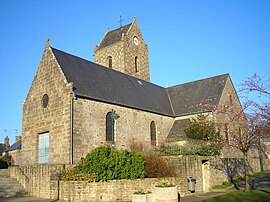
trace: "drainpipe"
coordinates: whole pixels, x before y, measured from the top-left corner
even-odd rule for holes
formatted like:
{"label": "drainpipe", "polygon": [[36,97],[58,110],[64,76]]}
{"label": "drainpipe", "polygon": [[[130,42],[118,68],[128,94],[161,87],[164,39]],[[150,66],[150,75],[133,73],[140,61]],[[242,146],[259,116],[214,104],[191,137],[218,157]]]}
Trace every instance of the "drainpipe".
{"label": "drainpipe", "polygon": [[73,164],[73,115],[74,105],[74,101],[75,97],[73,92],[71,98],[71,104],[70,119],[70,164]]}

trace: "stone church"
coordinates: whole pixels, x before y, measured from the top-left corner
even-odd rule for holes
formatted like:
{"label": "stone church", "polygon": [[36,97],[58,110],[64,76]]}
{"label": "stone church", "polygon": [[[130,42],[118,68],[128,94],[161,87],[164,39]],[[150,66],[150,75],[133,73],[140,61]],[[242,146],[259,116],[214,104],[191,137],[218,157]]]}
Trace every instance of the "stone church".
{"label": "stone church", "polygon": [[[241,106],[229,75],[225,74],[165,88],[150,82],[148,49],[135,18],[132,23],[111,31],[107,30],[100,42],[94,49],[95,63],[51,47],[48,40],[45,49],[31,86],[23,105],[22,150],[22,165],[37,164],[77,164],[81,158],[96,147],[102,145],[111,145],[113,141],[116,148],[128,148],[130,143],[134,139],[143,143],[149,147],[159,145],[165,142],[185,142],[186,137],[183,133],[183,126],[186,121],[200,113],[208,113],[215,117],[213,106],[219,105],[228,101],[235,105]],[[118,114],[119,118],[114,121],[114,130],[112,130],[112,110]],[[206,102],[210,105],[201,105]]]}

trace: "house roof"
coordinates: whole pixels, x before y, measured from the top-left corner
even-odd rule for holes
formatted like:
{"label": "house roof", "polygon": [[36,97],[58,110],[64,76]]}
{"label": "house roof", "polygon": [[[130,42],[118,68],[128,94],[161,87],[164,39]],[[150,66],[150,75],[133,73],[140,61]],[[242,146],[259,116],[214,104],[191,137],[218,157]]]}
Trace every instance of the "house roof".
{"label": "house roof", "polygon": [[51,48],[68,82],[73,82],[74,91],[75,95],[92,99],[110,103],[134,108],[170,116],[173,116],[173,113],[166,89],[164,88],[138,78],[130,76],[114,70],[66,53],[54,48]]}
{"label": "house roof", "polygon": [[169,86],[168,91],[171,101],[175,116],[185,115],[188,114],[192,114],[200,112],[212,111],[215,106],[219,103],[221,96],[227,80],[230,74],[224,74],[217,76],[213,77],[199,80],[170,87]]}
{"label": "house roof", "polygon": [[107,32],[101,41],[99,45],[98,45],[96,50],[106,47],[115,43],[121,40],[123,32],[125,34],[126,34],[132,24],[131,22],[130,24],[128,24],[120,28]]}
{"label": "house roof", "polygon": [[20,147],[21,149],[21,140],[20,140],[16,142],[7,149],[6,148],[5,152],[8,152],[19,149]]}
{"label": "house roof", "polygon": [[173,117],[188,114],[196,113],[211,110],[211,106],[218,104],[220,98],[226,82],[226,79],[230,76],[226,74],[187,83],[167,88],[162,87],[143,80],[114,70],[97,64],[78,57],[53,48],[51,48],[53,53],[61,68],[68,82],[73,82],[74,91],[75,95],[87,98],[114,104],[152,112]]}

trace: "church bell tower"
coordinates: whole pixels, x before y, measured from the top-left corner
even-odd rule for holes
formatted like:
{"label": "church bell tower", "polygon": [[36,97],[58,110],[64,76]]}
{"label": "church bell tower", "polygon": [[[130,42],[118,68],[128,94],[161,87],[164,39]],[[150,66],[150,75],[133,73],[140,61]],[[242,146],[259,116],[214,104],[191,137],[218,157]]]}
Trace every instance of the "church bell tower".
{"label": "church bell tower", "polygon": [[94,53],[95,63],[102,65],[132,76],[148,81],[150,81],[149,63],[148,54],[148,48],[144,41],[135,17],[132,23],[122,26],[119,28],[111,31],[108,29],[98,45],[94,49]]}

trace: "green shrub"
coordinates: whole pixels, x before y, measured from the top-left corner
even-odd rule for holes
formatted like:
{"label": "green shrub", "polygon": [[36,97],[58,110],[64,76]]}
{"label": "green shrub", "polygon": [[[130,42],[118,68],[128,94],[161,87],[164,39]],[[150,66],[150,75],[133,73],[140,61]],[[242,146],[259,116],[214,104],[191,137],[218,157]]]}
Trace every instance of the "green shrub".
{"label": "green shrub", "polygon": [[163,156],[170,156],[179,155],[183,154],[185,148],[186,147],[175,144],[161,144],[161,145],[155,148],[155,151],[159,154]]}
{"label": "green shrub", "polygon": [[160,155],[165,156],[185,155],[192,155],[207,156],[211,156],[220,155],[220,149],[218,148],[214,145],[187,145],[183,146],[177,145],[169,145],[163,144],[158,147],[154,150]]}
{"label": "green shrub", "polygon": [[186,151],[187,153],[187,155],[191,155],[208,156],[213,156],[220,155],[220,150],[214,146],[212,145],[195,145],[197,146],[192,146]]}
{"label": "green shrub", "polygon": [[1,157],[0,162],[0,169],[5,169],[9,167],[7,166],[9,166],[11,162],[11,158],[9,154],[5,154],[5,155]]}
{"label": "green shrub", "polygon": [[144,178],[146,174],[143,157],[140,153],[136,152],[129,152],[126,150],[122,150],[112,149],[106,146],[102,146],[95,149],[84,158],[74,169],[75,173],[95,174],[96,181],[104,181],[116,179],[133,179]]}

